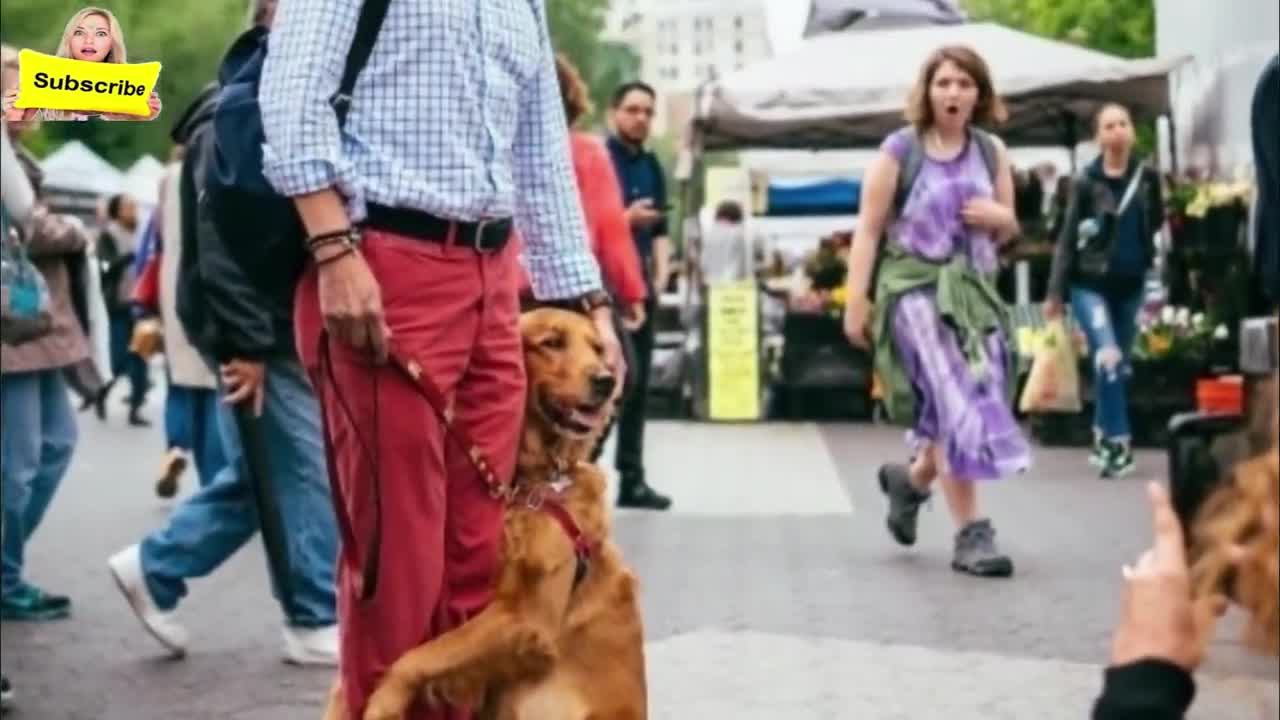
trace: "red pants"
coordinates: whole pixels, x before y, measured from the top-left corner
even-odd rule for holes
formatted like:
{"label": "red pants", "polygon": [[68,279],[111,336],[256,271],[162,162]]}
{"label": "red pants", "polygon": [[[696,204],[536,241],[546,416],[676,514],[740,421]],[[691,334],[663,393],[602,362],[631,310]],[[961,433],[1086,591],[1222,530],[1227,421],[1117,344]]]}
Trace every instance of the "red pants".
{"label": "red pants", "polygon": [[[410,383],[390,367],[379,367],[335,341],[330,343],[331,372],[321,372],[319,346],[321,327],[315,271],[310,270],[297,293],[296,324],[300,354],[327,409],[327,431],[335,451],[335,496],[344,542],[338,573],[342,680],[352,718],[359,718],[380,676],[404,652],[473,616],[489,603],[500,544],[503,511],[457,446],[445,441],[436,415]],[[441,393],[452,400],[456,419],[480,443],[503,479],[513,474],[525,398],[525,379],[518,323],[518,261],[514,243],[495,255],[378,231],[366,231],[363,252],[381,288],[387,322],[399,351],[417,360]],[[376,594],[360,600],[361,564],[373,547],[374,483],[379,483],[382,500],[382,525]],[[441,720],[467,717],[462,711],[430,711],[416,706],[405,720]]]}

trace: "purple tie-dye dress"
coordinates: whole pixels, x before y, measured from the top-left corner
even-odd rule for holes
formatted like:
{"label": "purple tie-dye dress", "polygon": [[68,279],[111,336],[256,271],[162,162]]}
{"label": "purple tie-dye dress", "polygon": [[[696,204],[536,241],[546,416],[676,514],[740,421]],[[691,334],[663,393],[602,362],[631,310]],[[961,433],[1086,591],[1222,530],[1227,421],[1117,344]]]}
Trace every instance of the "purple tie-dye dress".
{"label": "purple tie-dye dress", "polygon": [[[893,342],[917,393],[917,416],[907,441],[915,448],[934,442],[941,447],[952,477],[964,480],[987,480],[1025,471],[1030,465],[1030,449],[1006,400],[1004,385],[1011,371],[1002,361],[1009,339],[996,332],[987,341],[991,370],[985,380],[973,377],[952,330],[941,321],[932,288],[907,293],[898,300],[893,314]],[[944,162],[926,157],[900,215],[888,229],[905,251],[932,261],[946,260],[956,253],[967,253],[975,270],[994,274],[999,266],[992,234],[965,226],[960,213],[969,198],[994,196],[993,185],[980,149],[972,139],[957,158]],[[910,145],[909,129],[890,134],[881,147],[902,162]]]}

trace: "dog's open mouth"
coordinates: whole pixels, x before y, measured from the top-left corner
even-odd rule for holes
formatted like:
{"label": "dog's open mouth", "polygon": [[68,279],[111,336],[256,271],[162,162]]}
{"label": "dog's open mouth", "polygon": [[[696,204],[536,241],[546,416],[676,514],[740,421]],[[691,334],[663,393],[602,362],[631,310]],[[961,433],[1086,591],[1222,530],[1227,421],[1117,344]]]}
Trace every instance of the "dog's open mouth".
{"label": "dog's open mouth", "polygon": [[586,403],[575,405],[569,405],[542,397],[539,403],[542,411],[548,420],[558,429],[570,435],[577,436],[585,436],[596,430],[602,421],[606,403],[602,402],[596,404]]}

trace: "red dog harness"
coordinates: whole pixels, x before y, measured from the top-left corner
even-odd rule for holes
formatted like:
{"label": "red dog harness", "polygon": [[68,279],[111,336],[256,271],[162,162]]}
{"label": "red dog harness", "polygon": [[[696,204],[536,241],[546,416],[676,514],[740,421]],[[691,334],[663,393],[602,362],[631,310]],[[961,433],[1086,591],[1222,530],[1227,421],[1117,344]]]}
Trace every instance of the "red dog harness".
{"label": "red dog harness", "polygon": [[578,585],[585,576],[596,545],[586,535],[566,507],[560,490],[548,484],[518,484],[514,482],[505,483],[498,478],[480,446],[472,440],[463,427],[453,424],[453,414],[438,391],[421,370],[421,366],[413,360],[405,360],[393,351],[389,360],[410,379],[439,417],[444,426],[446,437],[452,438],[463,449],[489,490],[491,497],[504,500],[510,505],[523,504],[530,509],[547,513],[558,523],[572,543],[576,561],[574,587]]}

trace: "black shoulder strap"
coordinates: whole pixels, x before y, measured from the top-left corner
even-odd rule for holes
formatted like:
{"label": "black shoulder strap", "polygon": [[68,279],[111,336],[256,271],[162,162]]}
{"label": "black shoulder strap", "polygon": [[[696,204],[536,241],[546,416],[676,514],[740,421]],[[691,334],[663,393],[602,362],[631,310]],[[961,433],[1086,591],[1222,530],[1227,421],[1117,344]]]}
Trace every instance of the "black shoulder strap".
{"label": "black shoulder strap", "polygon": [[980,128],[972,127],[971,130],[989,174],[994,188],[999,179],[999,163],[996,143],[991,134]]}
{"label": "black shoulder strap", "polygon": [[337,115],[339,127],[344,126],[351,104],[353,91],[357,77],[367,63],[387,12],[390,0],[366,0],[362,4],[353,41],[347,57],[339,87],[329,102]]}
{"label": "black shoulder strap", "polygon": [[894,216],[900,215],[917,177],[923,165],[924,157],[924,150],[919,135],[914,127],[909,127],[903,131],[907,133],[908,141],[907,150],[900,164],[894,197]]}

